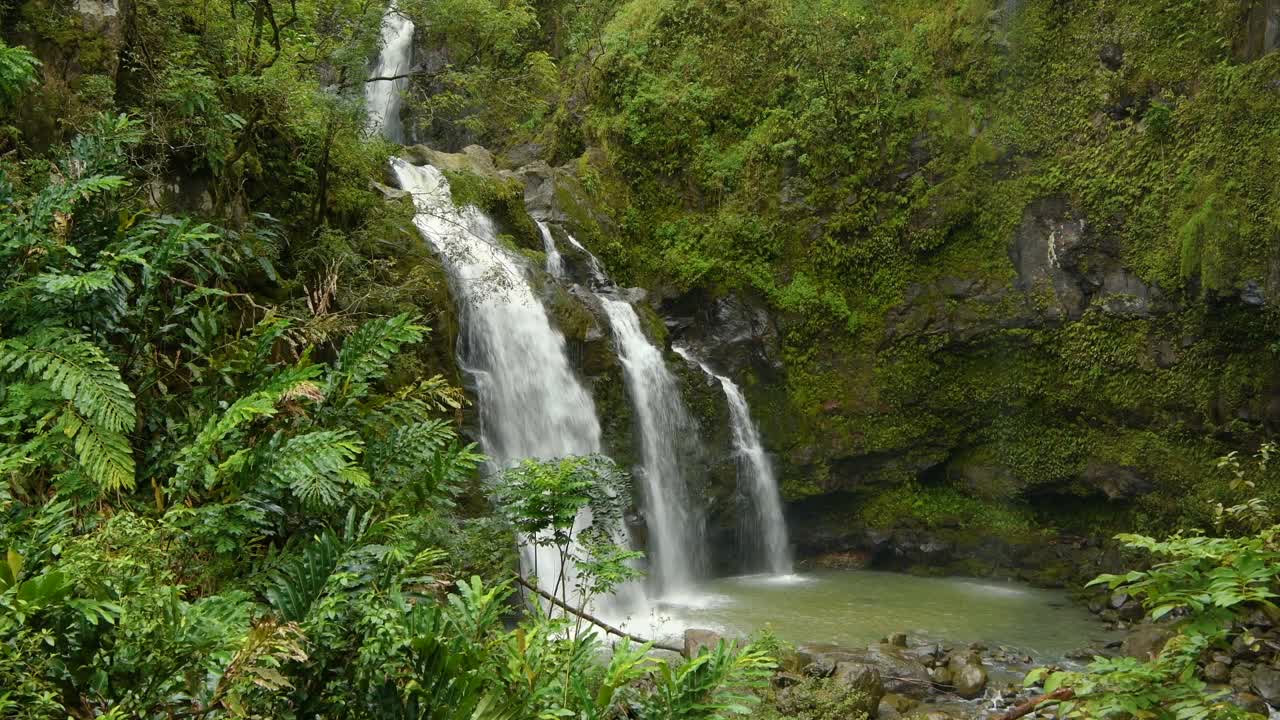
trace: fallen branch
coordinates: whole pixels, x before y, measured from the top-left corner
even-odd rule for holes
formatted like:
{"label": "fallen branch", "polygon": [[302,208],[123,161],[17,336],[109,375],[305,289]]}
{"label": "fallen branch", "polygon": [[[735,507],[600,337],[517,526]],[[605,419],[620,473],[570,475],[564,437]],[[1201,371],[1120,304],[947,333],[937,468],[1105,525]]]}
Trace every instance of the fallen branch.
{"label": "fallen branch", "polygon": [[1038,706],[1046,702],[1071,700],[1074,696],[1074,690],[1070,688],[1062,688],[1053,692],[1036,697],[1012,708],[998,720],[1016,720],[1036,710]]}
{"label": "fallen branch", "polygon": [[664,644],[654,641],[650,641],[612,626],[580,609],[570,606],[554,596],[531,584],[522,577],[515,576],[516,583],[536,593],[561,609],[585,620],[599,627],[610,634],[643,644],[650,644],[655,648],[683,654],[682,648]]}
{"label": "fallen branch", "polygon": [[441,73],[435,72],[429,72],[423,69],[415,68],[403,73],[393,75],[375,76],[368,77],[363,81],[366,83],[385,81],[392,81],[404,79],[419,75],[425,75],[431,78],[437,77]]}

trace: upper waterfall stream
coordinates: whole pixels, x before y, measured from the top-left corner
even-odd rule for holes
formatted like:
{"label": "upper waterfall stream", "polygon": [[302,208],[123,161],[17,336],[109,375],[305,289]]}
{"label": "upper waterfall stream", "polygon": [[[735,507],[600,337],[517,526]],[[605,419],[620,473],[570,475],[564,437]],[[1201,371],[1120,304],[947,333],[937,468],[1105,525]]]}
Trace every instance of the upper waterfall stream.
{"label": "upper waterfall stream", "polygon": [[402,102],[402,94],[408,85],[407,74],[411,68],[412,56],[412,43],[415,31],[414,23],[399,11],[396,2],[392,0],[382,19],[381,48],[377,62],[371,73],[369,82],[364,83],[369,130],[380,133],[393,142],[404,143],[406,139],[400,113]]}

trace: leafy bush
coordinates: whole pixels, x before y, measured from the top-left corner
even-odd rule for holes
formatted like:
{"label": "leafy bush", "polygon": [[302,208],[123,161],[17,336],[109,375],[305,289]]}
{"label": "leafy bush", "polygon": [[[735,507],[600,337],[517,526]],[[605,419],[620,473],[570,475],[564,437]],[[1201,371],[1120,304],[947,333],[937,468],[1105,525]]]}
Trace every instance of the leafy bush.
{"label": "leafy bush", "polygon": [[[1082,673],[1039,669],[1026,676],[1027,685],[1043,684],[1046,693],[1069,688],[1073,695],[1056,706],[1060,717],[1100,718],[1122,715],[1168,719],[1243,717],[1245,713],[1228,700],[1229,690],[1213,691],[1196,674],[1200,660],[1215,650],[1228,650],[1237,622],[1256,608],[1271,607],[1280,587],[1280,526],[1269,523],[1244,535],[1212,537],[1199,532],[1180,532],[1164,540],[1133,534],[1117,536],[1124,546],[1151,556],[1153,563],[1150,569],[1103,575],[1091,582],[1141,599],[1151,620],[1172,620],[1173,635],[1153,659],[1098,658]],[[1219,510],[1224,525],[1256,529],[1259,519],[1272,517],[1260,501],[1254,500]],[[1219,463],[1233,470],[1237,488],[1249,487],[1246,473],[1233,453]],[[1275,449],[1269,444],[1258,455],[1259,465],[1264,469]]]}
{"label": "leafy bush", "polygon": [[787,689],[778,695],[777,709],[783,716],[797,720],[867,720],[869,699],[864,692],[832,678],[809,678],[799,684]]}

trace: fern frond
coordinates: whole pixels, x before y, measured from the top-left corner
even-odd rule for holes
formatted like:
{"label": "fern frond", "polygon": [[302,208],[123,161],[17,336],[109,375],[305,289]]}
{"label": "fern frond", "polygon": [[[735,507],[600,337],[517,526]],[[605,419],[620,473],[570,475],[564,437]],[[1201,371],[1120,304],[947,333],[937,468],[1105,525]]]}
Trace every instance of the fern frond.
{"label": "fern frond", "polygon": [[105,431],[117,433],[132,429],[136,419],[134,394],[122,380],[118,369],[97,346],[85,340],[83,336],[60,329],[45,329],[8,341],[0,341],[0,372],[23,372],[29,376],[45,382],[65,399],[73,403],[80,414]]}
{"label": "fern frond", "polygon": [[87,295],[94,292],[114,288],[116,281],[116,272],[110,268],[101,268],[89,272],[77,274],[43,273],[34,278],[38,286],[47,293],[55,295],[66,294],[76,297]]}
{"label": "fern frond", "polygon": [[60,418],[58,428],[72,440],[77,459],[87,475],[103,489],[109,491],[132,489],[135,485],[135,465],[130,444],[124,435],[106,430],[101,426],[87,420],[69,405]]}
{"label": "fern frond", "polygon": [[36,68],[41,64],[32,53],[23,46],[11,47],[0,40],[0,102],[10,102],[17,98],[24,90],[36,81]]}
{"label": "fern frond", "polygon": [[343,490],[347,487],[364,488],[371,483],[368,474],[357,464],[364,445],[351,431],[317,431],[291,438],[275,454],[267,471],[305,502],[316,502],[327,505],[334,505],[341,499]]}
{"label": "fern frond", "polygon": [[[271,416],[276,413],[277,395],[269,392],[255,392],[236,401],[221,414],[210,417],[191,443],[180,451],[173,485],[179,488],[187,488],[199,473],[205,472],[210,455],[221,440],[239,427],[258,417]],[[230,466],[230,459],[224,465]]]}
{"label": "fern frond", "polygon": [[85,340],[81,335],[57,328],[39,330],[18,338],[0,342],[0,373],[20,373],[44,385],[68,402],[58,419],[58,429],[71,440],[77,459],[89,477],[105,490],[131,489],[134,485],[135,466],[131,446],[125,433],[134,429],[136,415],[134,394],[122,380],[118,369],[97,346]]}
{"label": "fern frond", "polygon": [[289,368],[273,376],[262,389],[239,399],[220,414],[209,418],[205,425],[192,441],[178,455],[177,469],[173,483],[176,488],[187,488],[201,472],[215,480],[220,471],[240,467],[239,461],[230,458],[215,469],[209,463],[210,456],[222,440],[242,426],[256,418],[274,416],[277,412],[277,403],[287,394],[317,375],[321,368],[317,366]]}
{"label": "fern frond", "polygon": [[378,318],[365,323],[346,339],[341,350],[330,379],[330,386],[345,391],[354,385],[359,385],[384,373],[391,359],[400,349],[402,345],[419,342],[427,334],[427,328],[413,323],[409,315],[401,314],[390,318]]}

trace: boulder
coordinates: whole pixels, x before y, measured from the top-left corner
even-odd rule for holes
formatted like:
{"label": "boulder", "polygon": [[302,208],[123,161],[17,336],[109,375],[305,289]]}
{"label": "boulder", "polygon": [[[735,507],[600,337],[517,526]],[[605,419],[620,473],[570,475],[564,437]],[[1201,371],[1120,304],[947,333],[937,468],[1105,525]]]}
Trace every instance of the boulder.
{"label": "boulder", "polygon": [[888,708],[899,713],[905,713],[910,711],[919,705],[919,701],[898,694],[888,693],[883,696],[880,702],[881,709]]}
{"label": "boulder", "polygon": [[711,630],[691,628],[684,632],[684,655],[687,659],[697,657],[703,650],[715,648],[723,639],[721,634]]}
{"label": "boulder", "polygon": [[1153,659],[1173,636],[1174,632],[1166,627],[1158,625],[1145,625],[1133,629],[1125,638],[1122,644],[1122,655],[1143,660]]}
{"label": "boulder", "polygon": [[955,677],[964,667],[973,665],[982,666],[982,661],[981,657],[977,652],[973,651],[962,652],[956,651],[949,657],[947,665],[948,668]]}
{"label": "boulder", "polygon": [[828,677],[835,671],[836,664],[843,661],[859,661],[861,657],[839,646],[832,644],[819,643],[804,645],[797,648],[796,656],[798,664],[804,674],[813,677]]}
{"label": "boulder", "polygon": [[1264,716],[1268,716],[1270,711],[1266,702],[1259,696],[1249,693],[1238,693],[1230,698],[1230,701],[1247,712],[1257,714]]}
{"label": "boulder", "polygon": [[865,662],[876,666],[882,674],[886,691],[910,697],[921,698],[930,692],[931,680],[927,668],[916,659],[896,648],[883,646],[867,652]]}
{"label": "boulder", "polygon": [[1280,703],[1280,670],[1267,666],[1259,666],[1252,672],[1251,683],[1252,689],[1268,703],[1273,704]]}
{"label": "boulder", "polygon": [[953,679],[953,684],[957,694],[966,699],[973,699],[982,695],[988,680],[987,671],[979,664],[968,664],[963,666]]}
{"label": "boulder", "polygon": [[1214,683],[1225,683],[1229,682],[1231,674],[1231,670],[1225,663],[1215,661],[1210,663],[1204,668],[1203,675],[1205,680]]}
{"label": "boulder", "polygon": [[885,690],[879,670],[872,666],[860,663],[844,661],[837,663],[832,677],[834,681],[862,692],[867,698],[866,710],[869,716],[875,716],[882,698],[885,694]]}
{"label": "boulder", "polygon": [[1233,690],[1239,693],[1249,692],[1252,686],[1252,668],[1237,665],[1231,669],[1229,683]]}
{"label": "boulder", "polygon": [[801,675],[788,672],[777,672],[772,679],[772,683],[775,688],[781,689],[791,687],[799,684],[805,680]]}
{"label": "boulder", "polygon": [[885,644],[861,650],[851,650],[836,645],[819,643],[803,645],[797,648],[797,659],[804,674],[813,677],[825,677],[833,674],[840,663],[852,663],[872,666],[879,671],[885,691],[910,697],[923,698],[931,692],[931,677],[928,670],[924,665],[901,649]]}

